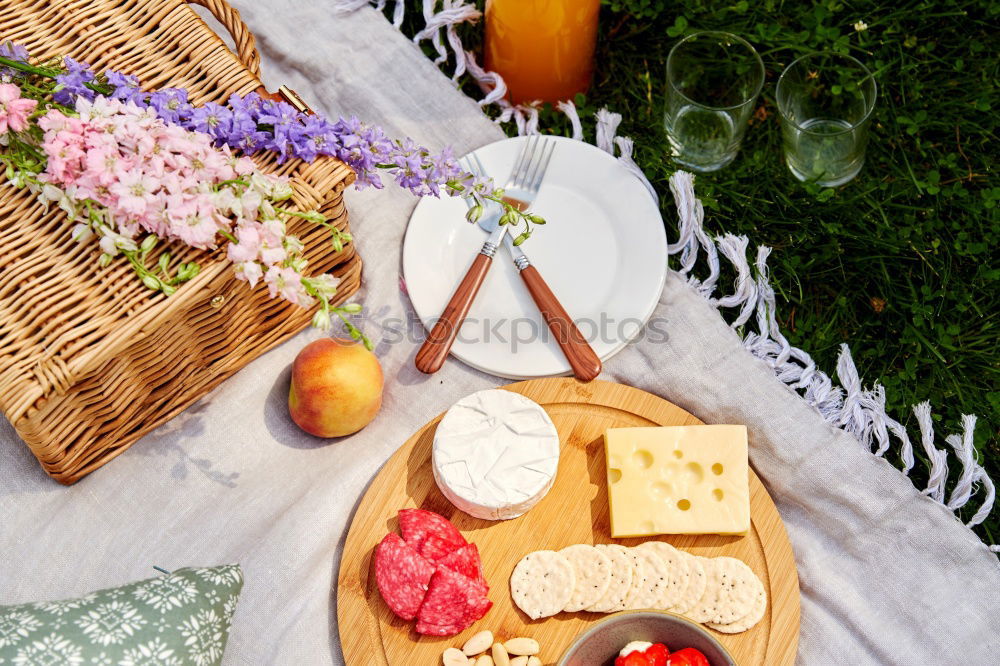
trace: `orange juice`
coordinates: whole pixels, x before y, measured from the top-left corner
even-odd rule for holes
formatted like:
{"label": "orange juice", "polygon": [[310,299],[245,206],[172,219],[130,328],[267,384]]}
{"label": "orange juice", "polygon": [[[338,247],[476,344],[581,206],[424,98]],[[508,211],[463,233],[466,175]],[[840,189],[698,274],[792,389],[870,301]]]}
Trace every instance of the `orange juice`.
{"label": "orange juice", "polygon": [[537,100],[553,102],[569,99],[588,88],[592,73],[600,0],[486,0],[485,66],[487,70],[498,72],[505,79],[511,101],[515,103]]}

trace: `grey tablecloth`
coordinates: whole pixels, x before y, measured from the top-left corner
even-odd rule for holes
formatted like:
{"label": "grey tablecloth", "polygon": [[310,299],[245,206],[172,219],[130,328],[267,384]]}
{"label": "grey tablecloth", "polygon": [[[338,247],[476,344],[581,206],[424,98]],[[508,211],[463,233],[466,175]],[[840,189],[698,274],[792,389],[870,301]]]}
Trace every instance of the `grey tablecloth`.
{"label": "grey tablecloth", "polygon": [[[387,383],[383,411],[368,429],[343,441],[325,442],[302,434],[287,418],[285,403],[291,359],[315,333],[306,332],[256,361],[210,395],[101,470],[68,489],[48,479],[5,421],[0,429],[0,604],[65,597],[149,576],[153,564],[168,568],[239,561],[247,579],[226,655],[226,664],[342,664],[337,632],[334,582],[347,526],[359,496],[381,464],[417,428],[467,392],[503,383],[452,361],[439,374],[426,378],[412,368],[415,342],[378,345]],[[749,354],[714,310],[679,279],[670,276],[655,316],[669,321],[669,341],[638,343],[608,362],[602,378],[628,383],[668,398],[709,422],[746,423],[751,431],[752,463],[776,500],[794,546],[802,589],[801,664],[988,664],[1000,662],[1000,568],[995,557],[944,508],[919,494],[906,478],[841,431],[832,428]],[[329,114],[352,113],[436,147],[451,143],[459,153],[499,138],[502,134],[387,22],[370,10],[336,18],[322,2],[243,0],[235,3],[259,38],[267,80],[287,83]],[[394,188],[350,196],[352,222],[365,263],[364,307],[381,320],[412,316],[397,283],[401,237],[414,200]],[[378,325],[370,320],[367,331],[377,337]]]}

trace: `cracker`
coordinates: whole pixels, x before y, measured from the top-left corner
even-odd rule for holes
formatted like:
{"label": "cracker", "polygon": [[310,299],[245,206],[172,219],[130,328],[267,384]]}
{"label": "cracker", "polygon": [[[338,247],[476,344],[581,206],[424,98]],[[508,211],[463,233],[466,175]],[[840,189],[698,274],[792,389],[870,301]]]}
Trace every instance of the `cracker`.
{"label": "cracker", "polygon": [[714,563],[719,574],[720,588],[718,596],[719,604],[713,617],[706,621],[718,624],[728,624],[733,623],[747,615],[753,610],[758,592],[763,586],[759,579],[749,566],[739,559],[731,557],[716,557]]}
{"label": "cracker", "polygon": [[573,567],[565,557],[551,550],[542,550],[527,554],[515,567],[510,579],[511,593],[515,604],[533,620],[554,615],[562,610],[570,598],[575,586],[575,575]]}
{"label": "cracker", "polygon": [[632,610],[661,608],[664,592],[667,588],[671,572],[669,567],[654,549],[648,548],[630,548],[629,553],[633,560],[639,563],[638,569],[642,571],[643,576],[638,586],[633,586],[630,590],[630,594],[626,601],[626,607]]}
{"label": "cracker", "polygon": [[656,553],[665,565],[667,570],[666,584],[659,589],[659,597],[652,607],[662,610],[670,610],[677,604],[688,584],[690,574],[686,559],[675,548],[666,542],[658,541],[648,541],[636,547],[641,550],[650,550]]}
{"label": "cracker", "polygon": [[705,584],[703,593],[693,605],[683,614],[693,621],[701,623],[713,620],[720,605],[721,579],[722,573],[716,566],[714,558],[707,558],[696,556],[696,560],[703,567]]}
{"label": "cracker", "polygon": [[630,587],[625,599],[620,607],[615,610],[637,609],[642,607],[636,604],[643,591],[648,585],[647,571],[644,559],[636,552],[633,549],[620,546],[611,545],[614,547],[623,548],[626,556],[630,561],[633,569],[633,575]]}
{"label": "cracker", "polygon": [[599,601],[586,609],[595,612],[613,612],[624,609],[624,602],[630,590],[633,576],[633,567],[632,560],[626,554],[628,549],[617,545],[598,545],[594,547],[607,556],[611,563],[611,579],[608,589]]}
{"label": "cracker", "polygon": [[566,558],[574,569],[575,579],[575,586],[569,601],[564,605],[563,610],[567,612],[574,612],[583,610],[598,602],[606,593],[611,582],[611,560],[603,553],[591,545],[577,544],[562,549],[558,553]]}
{"label": "cracker", "polygon": [[704,593],[707,583],[705,570],[701,558],[689,554],[684,551],[678,550],[681,560],[685,562],[688,569],[688,581],[679,599],[670,611],[680,614],[686,614],[695,606]]}
{"label": "cracker", "polygon": [[758,579],[759,588],[755,594],[753,607],[750,613],[734,622],[726,624],[712,623],[706,623],[707,626],[719,632],[728,634],[744,632],[748,630],[757,624],[764,616],[767,605],[767,597],[765,589],[763,585]]}

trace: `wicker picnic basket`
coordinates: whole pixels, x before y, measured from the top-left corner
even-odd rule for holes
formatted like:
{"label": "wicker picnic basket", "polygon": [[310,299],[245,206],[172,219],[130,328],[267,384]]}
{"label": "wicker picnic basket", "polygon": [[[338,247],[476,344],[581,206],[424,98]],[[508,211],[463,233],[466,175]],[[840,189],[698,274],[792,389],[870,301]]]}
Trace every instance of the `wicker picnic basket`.
{"label": "wicker picnic basket", "polygon": [[[146,433],[176,415],[250,361],[306,327],[312,312],[269,298],[266,290],[236,281],[221,249],[210,253],[169,245],[174,270],[178,262],[198,261],[203,271],[169,298],[144,288],[123,259],[98,269],[96,245],[71,241],[67,217],[54,207],[46,213],[28,192],[0,183],[0,408],[50,476],[68,485],[103,465]],[[193,103],[225,100],[232,93],[264,92],[259,76],[260,59],[252,35],[235,10],[222,0],[188,0],[209,10],[229,32],[236,47],[233,53],[185,0],[0,0],[0,39],[24,44],[35,58],[67,54],[90,63],[99,71],[109,67],[134,74],[150,89],[172,86],[187,88]],[[326,157],[310,163],[293,160],[279,166],[272,155],[254,158],[265,171],[289,176],[295,193],[292,200],[299,210],[318,209],[344,231],[348,223],[341,192],[355,177],[345,164]],[[301,221],[290,229],[306,243],[310,273],[332,272],[341,278],[338,304],[358,289],[362,264],[351,243],[335,253],[325,230]]]}

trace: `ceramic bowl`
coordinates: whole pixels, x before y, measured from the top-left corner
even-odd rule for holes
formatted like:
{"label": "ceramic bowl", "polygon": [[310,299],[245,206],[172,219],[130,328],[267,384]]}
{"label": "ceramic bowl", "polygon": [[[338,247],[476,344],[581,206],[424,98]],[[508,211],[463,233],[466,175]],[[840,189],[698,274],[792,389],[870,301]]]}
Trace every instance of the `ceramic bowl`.
{"label": "ceramic bowl", "polygon": [[558,666],[612,666],[621,648],[632,641],[664,642],[672,652],[687,647],[697,648],[706,656],[711,666],[736,666],[735,662],[722,645],[706,630],[699,625],[677,615],[662,611],[645,610],[622,612],[608,617],[581,634],[566,651],[558,662]]}

